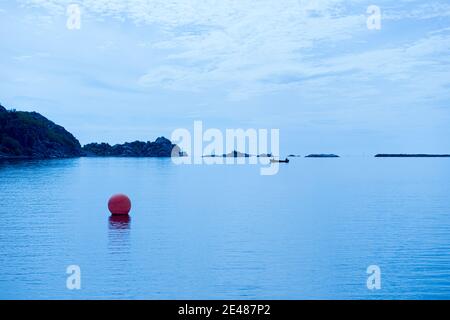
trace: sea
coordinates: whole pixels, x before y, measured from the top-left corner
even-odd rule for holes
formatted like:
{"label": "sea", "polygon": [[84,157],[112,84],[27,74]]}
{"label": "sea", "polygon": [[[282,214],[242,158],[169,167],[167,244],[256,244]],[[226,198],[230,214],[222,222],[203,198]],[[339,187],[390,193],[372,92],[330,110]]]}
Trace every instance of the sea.
{"label": "sea", "polygon": [[[450,158],[379,158],[350,156],[338,158],[291,158],[290,164],[280,164],[278,173],[271,176],[260,175],[260,165],[179,165],[166,158],[84,158],[49,160],[0,161],[0,299],[450,299]],[[107,205],[108,199],[115,193],[124,193],[132,200],[130,217],[111,217]],[[78,287],[71,285],[75,275]]]}

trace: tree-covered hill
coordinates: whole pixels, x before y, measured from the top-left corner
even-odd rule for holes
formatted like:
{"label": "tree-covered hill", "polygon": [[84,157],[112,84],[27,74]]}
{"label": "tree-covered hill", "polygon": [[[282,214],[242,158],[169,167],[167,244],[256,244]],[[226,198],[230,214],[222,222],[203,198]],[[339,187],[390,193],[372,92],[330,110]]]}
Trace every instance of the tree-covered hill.
{"label": "tree-covered hill", "polygon": [[79,141],[70,133],[61,126],[54,123],[38,113],[34,112],[27,112],[12,110],[8,110],[0,104],[0,158],[40,158],[44,159],[51,158],[56,158],[77,157],[83,155]]}

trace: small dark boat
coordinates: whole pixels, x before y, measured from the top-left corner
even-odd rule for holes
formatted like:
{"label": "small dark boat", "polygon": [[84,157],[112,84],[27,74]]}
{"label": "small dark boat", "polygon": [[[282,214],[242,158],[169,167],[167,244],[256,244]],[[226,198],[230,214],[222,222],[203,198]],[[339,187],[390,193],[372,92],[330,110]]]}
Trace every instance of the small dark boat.
{"label": "small dark boat", "polygon": [[270,162],[273,163],[289,163],[290,160],[287,158],[285,160],[281,160],[271,159]]}

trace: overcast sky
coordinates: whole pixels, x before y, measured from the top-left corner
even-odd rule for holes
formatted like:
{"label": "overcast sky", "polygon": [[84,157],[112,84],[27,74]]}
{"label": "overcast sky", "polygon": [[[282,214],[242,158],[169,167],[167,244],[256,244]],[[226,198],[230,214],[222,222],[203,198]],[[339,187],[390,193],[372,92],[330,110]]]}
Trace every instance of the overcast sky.
{"label": "overcast sky", "polygon": [[[100,0],[65,1],[61,0],[0,0],[0,102],[7,108],[38,111],[69,130],[84,144],[92,141],[116,143],[135,140],[152,140],[161,135],[170,136],[172,130],[182,127],[191,128],[194,120],[202,120],[205,127],[230,128],[280,128],[282,150],[291,153],[329,152],[354,155],[382,152],[425,152],[450,153],[450,1],[380,0],[367,1],[351,0]],[[78,4],[81,10],[81,30],[67,28],[67,6],[72,3]],[[368,30],[368,5],[377,5],[382,12],[381,29]]]}

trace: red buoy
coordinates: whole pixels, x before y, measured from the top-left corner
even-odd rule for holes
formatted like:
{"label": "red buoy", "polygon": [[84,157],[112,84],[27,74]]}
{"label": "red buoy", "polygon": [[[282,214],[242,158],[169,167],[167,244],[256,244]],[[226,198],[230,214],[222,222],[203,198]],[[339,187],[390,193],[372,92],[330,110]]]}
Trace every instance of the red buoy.
{"label": "red buoy", "polygon": [[108,208],[112,215],[128,215],[131,209],[131,202],[129,198],[126,195],[122,194],[116,194],[111,197],[108,202]]}

